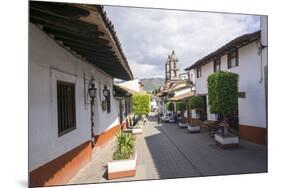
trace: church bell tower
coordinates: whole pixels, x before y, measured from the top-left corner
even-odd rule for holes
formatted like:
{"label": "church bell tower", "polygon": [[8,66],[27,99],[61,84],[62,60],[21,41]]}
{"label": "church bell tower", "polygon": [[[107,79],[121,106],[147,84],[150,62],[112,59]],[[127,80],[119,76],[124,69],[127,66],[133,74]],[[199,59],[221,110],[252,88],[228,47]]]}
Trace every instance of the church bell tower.
{"label": "church bell tower", "polygon": [[165,81],[168,82],[172,82],[178,80],[179,80],[179,76],[178,73],[179,69],[177,67],[178,58],[177,58],[175,53],[173,49],[171,55],[169,55],[165,64]]}

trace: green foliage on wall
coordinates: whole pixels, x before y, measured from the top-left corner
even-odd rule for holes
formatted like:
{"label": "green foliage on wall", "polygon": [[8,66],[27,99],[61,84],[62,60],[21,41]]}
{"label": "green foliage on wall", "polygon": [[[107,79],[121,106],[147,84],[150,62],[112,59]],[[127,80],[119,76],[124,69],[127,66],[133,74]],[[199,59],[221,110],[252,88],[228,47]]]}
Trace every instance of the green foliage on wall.
{"label": "green foliage on wall", "polygon": [[204,106],[204,102],[202,97],[200,96],[192,96],[190,100],[189,101],[190,109],[196,109],[198,110],[203,108]]}
{"label": "green foliage on wall", "polygon": [[150,96],[146,94],[134,94],[133,97],[133,111],[135,115],[147,115],[150,111]]}
{"label": "green foliage on wall", "polygon": [[185,102],[179,101],[180,102],[176,102],[176,110],[182,112],[186,110],[187,109],[186,104]]}
{"label": "green foliage on wall", "polygon": [[208,77],[208,95],[209,99],[210,111],[212,113],[221,114],[225,117],[231,117],[236,111],[237,113],[238,103],[238,83],[239,75],[234,73],[228,72],[220,71],[218,72],[213,74]]}
{"label": "green foliage on wall", "polygon": [[169,111],[174,111],[174,106],[173,102],[169,101],[164,105],[166,105],[166,109]]}

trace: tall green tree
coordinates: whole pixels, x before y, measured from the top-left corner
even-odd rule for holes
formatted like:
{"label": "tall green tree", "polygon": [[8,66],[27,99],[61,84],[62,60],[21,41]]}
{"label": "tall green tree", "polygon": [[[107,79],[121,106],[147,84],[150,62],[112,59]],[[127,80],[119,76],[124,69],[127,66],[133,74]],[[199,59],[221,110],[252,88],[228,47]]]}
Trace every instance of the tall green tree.
{"label": "tall green tree", "polygon": [[176,102],[176,111],[180,111],[182,114],[187,108],[186,107],[186,103],[181,101],[177,101],[179,102]]}
{"label": "tall green tree", "polygon": [[227,135],[228,121],[229,117],[230,118],[237,112],[238,108],[238,85],[239,75],[235,73],[220,71],[213,74],[208,77],[208,95],[209,99],[210,111],[211,113],[222,114],[224,119],[223,118],[224,128],[224,134]]}
{"label": "tall green tree", "polygon": [[191,109],[195,109],[198,110],[203,108],[204,106],[204,102],[202,97],[200,96],[192,96],[190,100],[189,99],[189,104]]}
{"label": "tall green tree", "polygon": [[133,97],[133,111],[135,115],[147,115],[150,111],[150,96],[146,94],[134,94]]}

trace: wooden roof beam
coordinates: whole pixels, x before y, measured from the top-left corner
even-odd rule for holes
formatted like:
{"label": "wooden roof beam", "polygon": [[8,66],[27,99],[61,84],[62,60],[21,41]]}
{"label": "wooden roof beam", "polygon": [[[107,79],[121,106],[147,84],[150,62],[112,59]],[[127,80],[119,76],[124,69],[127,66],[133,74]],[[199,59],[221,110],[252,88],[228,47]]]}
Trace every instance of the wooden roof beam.
{"label": "wooden roof beam", "polygon": [[88,56],[83,56],[90,61],[95,63],[96,64],[100,64],[114,67],[118,67],[118,62],[117,60],[113,60],[107,59],[107,60],[99,58],[90,57]]}
{"label": "wooden roof beam", "polygon": [[43,26],[43,30],[48,33],[50,33],[54,35],[57,34],[69,36],[75,36],[80,37],[91,38],[95,39],[101,36],[104,36],[104,33],[99,31],[93,31],[86,33],[73,32],[73,31],[61,29],[56,27],[56,28],[49,27],[47,26]]}
{"label": "wooden roof beam", "polygon": [[66,39],[64,40],[79,41],[84,41],[84,42],[92,44],[92,43],[101,45],[105,45],[109,44],[109,41],[105,40],[106,39],[96,38],[89,38],[76,36],[72,35],[74,36],[60,34],[56,33],[57,34],[50,33],[53,35],[57,38]]}
{"label": "wooden roof beam", "polygon": [[63,3],[59,3],[43,2],[39,2],[31,1],[30,4],[30,8],[50,15],[54,15],[60,17],[62,17],[70,19],[77,19],[80,17],[84,17],[89,15],[90,13],[90,12],[86,10],[79,7],[75,7],[70,5],[72,4]]}
{"label": "wooden roof beam", "polygon": [[30,16],[31,22],[39,23],[40,24],[44,26],[56,29],[56,28],[60,28],[65,30],[66,31],[71,31],[79,33],[86,33],[86,34],[92,31],[97,31],[97,25],[91,24],[81,21],[75,20],[71,20],[54,16],[50,15],[42,14],[42,13],[32,9],[30,9]]}
{"label": "wooden roof beam", "polygon": [[108,49],[112,49],[112,47],[108,45],[104,44],[94,43],[90,43],[85,41],[77,40],[61,36],[56,36],[54,35],[55,38],[60,41],[67,43],[71,42],[79,44],[84,45],[92,46],[94,48],[98,48],[106,50]]}
{"label": "wooden roof beam", "polygon": [[115,72],[113,71],[120,73],[121,70],[121,72],[125,70],[123,69],[122,69],[115,67],[108,67],[108,65],[98,64],[94,64],[97,66],[103,69],[104,70],[112,71]]}
{"label": "wooden roof beam", "polygon": [[85,49],[74,47],[69,47],[73,50],[81,53],[81,54],[93,57],[97,57],[107,59],[113,59],[118,60],[118,57],[116,55],[112,55],[108,54],[97,53],[93,51]]}
{"label": "wooden roof beam", "polygon": [[95,46],[96,47],[85,45],[83,45],[67,41],[65,41],[62,43],[66,46],[79,49],[87,50],[91,51],[91,53],[101,54],[106,55],[111,55],[116,56],[114,51],[113,51],[109,49],[105,49],[99,48]]}

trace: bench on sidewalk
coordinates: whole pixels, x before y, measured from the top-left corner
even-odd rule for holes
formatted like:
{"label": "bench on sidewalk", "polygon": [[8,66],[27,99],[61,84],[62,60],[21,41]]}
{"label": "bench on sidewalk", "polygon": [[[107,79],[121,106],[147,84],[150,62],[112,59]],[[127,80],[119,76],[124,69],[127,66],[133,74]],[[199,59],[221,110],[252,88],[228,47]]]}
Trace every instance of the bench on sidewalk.
{"label": "bench on sidewalk", "polygon": [[143,132],[142,128],[138,127],[132,125],[133,123],[130,117],[129,116],[129,121],[127,118],[126,121],[126,127],[127,128],[123,129],[123,132],[135,134],[141,134]]}
{"label": "bench on sidewalk", "polygon": [[224,132],[223,131],[223,126],[220,125],[221,122],[219,121],[211,121],[207,120],[203,122],[203,125],[207,127],[208,129],[208,130],[210,137],[214,137],[216,133]]}

